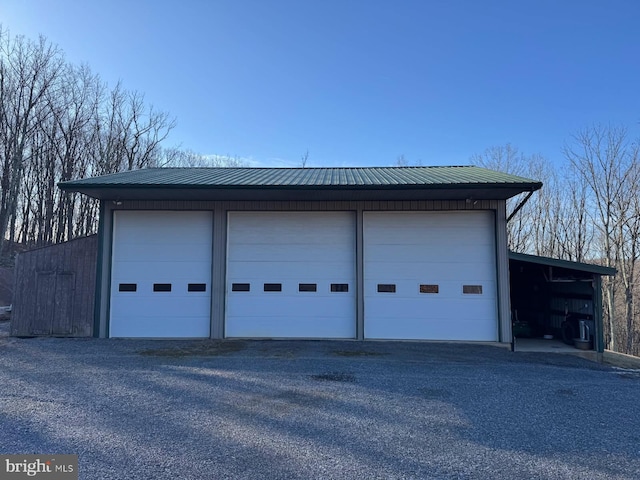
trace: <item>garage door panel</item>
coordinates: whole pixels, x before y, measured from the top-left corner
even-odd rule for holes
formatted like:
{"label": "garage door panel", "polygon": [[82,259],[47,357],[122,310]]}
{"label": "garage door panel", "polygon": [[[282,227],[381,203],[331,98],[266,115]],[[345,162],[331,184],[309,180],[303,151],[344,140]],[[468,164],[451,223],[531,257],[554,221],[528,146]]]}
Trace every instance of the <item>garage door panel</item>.
{"label": "garage door panel", "polygon": [[365,334],[367,338],[378,339],[418,339],[465,341],[495,341],[495,332],[492,328],[488,329],[484,323],[472,322],[457,322],[452,330],[449,317],[424,319],[419,317],[404,317],[400,319],[396,317],[381,317],[376,319],[372,325],[365,325]]}
{"label": "garage door panel", "polygon": [[291,251],[293,249],[301,250],[300,255],[296,255],[297,261],[318,262],[325,260],[342,263],[351,259],[352,257],[349,252],[341,251],[334,246],[335,238],[326,244],[315,246],[288,242],[282,245],[255,245],[242,249],[240,245],[236,245],[229,253],[228,260],[231,262],[264,262],[265,260],[278,263],[283,262],[292,262]]}
{"label": "garage door panel", "polygon": [[[346,230],[352,226],[353,221],[350,217],[350,212],[241,212],[237,211],[230,214],[238,221],[229,227],[233,232],[239,233],[238,241],[239,245],[246,241],[247,237],[269,235],[271,240],[280,240],[279,232],[286,237],[309,234],[308,223],[305,223],[304,217],[313,218],[313,234],[308,238],[314,238],[327,232],[332,232],[342,236]],[[264,220],[269,216],[278,222],[278,232],[274,231]]]}
{"label": "garage door panel", "polygon": [[195,282],[207,281],[210,276],[210,266],[200,261],[196,262],[166,262],[114,262],[114,279],[124,281],[128,278],[143,279],[147,280],[151,283],[165,282],[173,279],[177,280],[185,280]]}
{"label": "garage door panel", "polygon": [[[459,229],[451,230],[447,229],[446,232],[430,232],[424,229],[415,230],[399,229],[393,229],[394,234],[390,236],[387,231],[382,238],[378,237],[378,232],[373,230],[370,232],[376,235],[374,238],[370,239],[369,246],[372,247],[376,245],[387,246],[400,246],[409,245],[422,248],[417,251],[424,250],[424,246],[429,244],[443,247],[447,246],[465,248],[469,245],[469,237],[476,236],[473,240],[475,245],[492,245],[492,242],[486,238],[485,231],[477,229]],[[434,225],[430,228],[441,228]]]}
{"label": "garage door panel", "polygon": [[318,289],[326,287],[329,290],[331,283],[349,283],[353,281],[352,276],[348,276],[338,271],[339,264],[335,264],[337,274],[326,273],[315,275],[310,274],[314,269],[318,270],[322,267],[329,269],[334,267],[333,263],[320,264],[310,263],[306,268],[302,268],[298,265],[287,265],[292,271],[287,271],[283,267],[281,272],[272,275],[256,276],[261,274],[255,268],[265,268],[265,264],[254,265],[253,268],[245,268],[246,272],[238,271],[233,273],[233,277],[228,278],[229,291],[233,283],[250,283],[252,291],[258,292],[263,290],[263,283],[281,283],[285,289],[297,289],[299,283],[314,283],[318,285]]}
{"label": "garage door panel", "polygon": [[[482,263],[486,265],[487,261],[492,258],[493,249],[492,245],[474,243],[474,249],[470,251],[468,246],[444,245],[437,247],[430,246],[426,244],[422,245],[399,244],[389,245],[368,245],[367,252],[369,258],[376,258],[376,264],[410,263],[426,263],[430,265],[460,263],[458,264],[477,263]],[[393,251],[393,256],[389,257],[389,251]]]}
{"label": "garage door panel", "polygon": [[[174,211],[115,211],[114,216],[114,239],[111,284],[110,324],[109,331],[111,337],[186,337],[208,337],[210,332],[212,212]],[[189,283],[205,285],[205,292],[188,292]],[[154,292],[154,284],[170,284],[170,291]],[[135,291],[120,291],[120,284],[135,284]]]}
{"label": "garage door panel", "polygon": [[[282,241],[283,237],[287,238],[291,244],[308,245],[315,247],[326,245],[326,242],[331,241],[335,238],[336,234],[341,234],[333,228],[321,231],[305,231],[298,228],[292,228],[288,229],[283,229],[279,232],[257,231],[252,233],[251,236],[237,243],[237,245],[259,245],[270,246],[275,244],[273,242]],[[234,229],[234,234],[240,233]]]}
{"label": "garage door panel", "polygon": [[349,338],[352,334],[352,330],[339,318],[321,316],[317,315],[305,318],[293,317],[267,317],[260,315],[253,317],[244,317],[241,322],[233,322],[227,326],[226,334],[230,337],[279,338]]}
{"label": "garage door panel", "polygon": [[134,325],[128,325],[121,323],[116,323],[111,326],[110,333],[111,337],[129,337],[152,338],[159,338],[154,332],[162,331],[162,338],[201,338],[209,336],[209,329],[203,320],[209,317],[142,316],[138,316]]}
{"label": "garage door panel", "polygon": [[[371,218],[376,215],[375,225],[370,223],[365,225],[365,229],[394,229],[399,231],[403,229],[407,232],[411,232],[415,230],[426,230],[432,232],[434,227],[437,229],[444,226],[454,228],[461,228],[467,230],[474,227],[483,230],[486,228],[485,216],[491,212],[481,211],[466,212],[462,211],[439,211],[426,212],[404,211],[395,211],[397,212],[364,212]],[[419,217],[424,214],[427,216]]]}
{"label": "garage door panel", "polygon": [[[185,317],[208,317],[208,315],[203,315],[199,313],[203,311],[208,311],[210,300],[209,295],[171,295],[167,293],[156,292],[152,294],[139,294],[136,292],[120,292],[121,296],[111,309],[113,315],[124,316],[136,311],[135,318],[147,316],[172,316],[177,319]],[[154,305],[152,309],[140,309],[141,302]],[[185,309],[184,307],[183,302],[187,303],[193,308]]]}
{"label": "garage door panel", "polygon": [[321,311],[324,317],[335,317],[343,318],[345,315],[345,311],[350,311],[353,307],[353,302],[351,298],[347,297],[337,298],[328,296],[312,297],[301,294],[298,298],[288,299],[284,305],[282,299],[275,297],[263,297],[257,298],[253,301],[243,305],[239,302],[230,302],[227,311],[228,315],[235,317],[250,317],[254,316],[275,317],[282,318],[287,317],[302,318],[315,318],[317,312]]}
{"label": "garage door panel", "polygon": [[[460,283],[466,283],[475,279],[480,278],[486,282],[486,263],[471,262],[467,263],[454,262],[450,263],[440,261],[436,262],[415,262],[381,262],[374,264],[369,264],[366,273],[368,279],[376,279],[378,283],[392,283],[401,279],[409,277],[421,283],[439,283],[449,281],[457,281]],[[433,282],[427,282],[428,279]]]}
{"label": "garage door panel", "polygon": [[[174,262],[201,262],[202,257],[210,254],[211,245],[193,244],[182,244],[180,249],[175,249],[175,246],[160,244],[150,244],[140,242],[136,243],[120,244],[117,246],[118,260],[124,262],[141,262],[160,263],[169,261]],[[166,260],[166,252],[170,249],[175,251],[172,251],[171,260]]]}
{"label": "garage door panel", "polygon": [[[226,337],[254,337],[353,338],[355,333],[355,216],[352,212],[229,212],[228,231],[227,297],[225,331]],[[329,292],[331,283],[349,284],[348,293]],[[281,292],[264,292],[264,283],[281,283]],[[317,292],[299,292],[299,283],[316,284]],[[250,283],[250,292],[233,291],[233,283]]]}
{"label": "garage door panel", "polygon": [[456,261],[449,263],[444,261],[432,262],[389,262],[385,261],[367,265],[366,280],[378,283],[391,283],[407,279],[412,279],[422,283],[429,283],[425,280],[432,280],[434,284],[451,281],[456,281],[461,284],[479,280],[485,282],[494,280],[487,277],[487,263],[478,262],[460,263]]}
{"label": "garage door panel", "polygon": [[[482,318],[488,314],[492,314],[494,308],[492,299],[467,299],[459,297],[450,296],[441,298],[414,298],[402,297],[370,299],[366,308],[374,311],[376,316],[399,317],[398,313],[407,310],[406,316],[418,316],[425,319],[439,316],[461,322],[467,319]],[[469,315],[468,309],[473,309],[474,315]]]}
{"label": "garage door panel", "polygon": [[[144,243],[150,245],[161,245],[170,246],[178,244],[185,245],[191,245],[206,244],[206,236],[211,232],[210,215],[203,215],[203,212],[177,211],[116,211],[117,218],[114,228],[114,244],[118,245],[130,243],[139,243],[136,241],[144,239]],[[157,231],[163,224],[167,225],[168,221],[172,227],[163,229],[161,235],[148,235],[152,231]],[[190,234],[185,235],[186,231]]]}
{"label": "garage door panel", "polygon": [[[364,245],[365,267],[364,283],[365,301],[365,337],[372,338],[462,340],[497,340],[497,300],[493,214],[489,211],[457,212],[364,212]],[[463,294],[463,285],[482,285],[482,294]],[[378,292],[378,284],[395,284],[395,293]],[[437,286],[438,293],[420,293],[420,284]]]}

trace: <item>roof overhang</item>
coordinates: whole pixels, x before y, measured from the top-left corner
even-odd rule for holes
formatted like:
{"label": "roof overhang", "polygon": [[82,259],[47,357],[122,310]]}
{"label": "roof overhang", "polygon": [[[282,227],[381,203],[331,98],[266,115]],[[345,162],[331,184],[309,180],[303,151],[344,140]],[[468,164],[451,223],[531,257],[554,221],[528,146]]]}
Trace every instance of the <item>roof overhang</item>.
{"label": "roof overhang", "polygon": [[509,260],[528,263],[560,269],[567,271],[573,271],[605,276],[613,276],[618,272],[615,268],[565,260],[526,254],[513,252],[509,251]]}
{"label": "roof overhang", "polygon": [[208,186],[126,185],[80,185],[63,182],[58,185],[62,191],[77,192],[101,200],[261,200],[279,201],[320,200],[333,201],[380,200],[502,200],[510,198],[523,192],[537,190],[529,185],[499,184],[494,185],[480,184],[414,186],[307,186],[285,187],[262,186],[240,187]]}
{"label": "roof overhang", "polygon": [[89,178],[60,182],[59,187],[64,191],[81,193],[104,201],[111,200],[277,200],[285,201],[314,200],[343,201],[368,200],[504,200],[524,192],[532,192],[541,188],[542,183],[526,178],[473,166],[437,167],[338,167],[316,168],[208,168],[204,167],[186,168],[153,168],[120,172]]}

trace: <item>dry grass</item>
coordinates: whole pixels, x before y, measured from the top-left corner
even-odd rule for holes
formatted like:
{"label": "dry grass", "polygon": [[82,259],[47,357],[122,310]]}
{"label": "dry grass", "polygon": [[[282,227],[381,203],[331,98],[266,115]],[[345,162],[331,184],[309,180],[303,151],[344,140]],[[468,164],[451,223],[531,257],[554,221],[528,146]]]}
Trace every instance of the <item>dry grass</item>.
{"label": "dry grass", "polygon": [[139,354],[146,356],[151,356],[177,358],[205,356],[215,356],[238,352],[246,349],[246,343],[239,341],[210,341],[206,342],[200,342],[191,344],[165,348],[139,350]]}
{"label": "dry grass", "polygon": [[603,355],[603,363],[620,368],[631,369],[635,370],[640,369],[640,357],[637,357],[606,350]]}
{"label": "dry grass", "polygon": [[333,355],[347,357],[376,357],[388,355],[388,353],[382,352],[376,352],[360,350],[337,350],[332,352]]}

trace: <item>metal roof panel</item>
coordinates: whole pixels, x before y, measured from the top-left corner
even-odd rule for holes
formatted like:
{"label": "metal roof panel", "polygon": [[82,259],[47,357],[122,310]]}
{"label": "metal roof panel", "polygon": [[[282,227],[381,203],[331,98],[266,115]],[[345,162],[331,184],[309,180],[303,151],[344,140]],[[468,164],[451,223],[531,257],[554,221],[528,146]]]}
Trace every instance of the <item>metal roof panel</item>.
{"label": "metal roof panel", "polygon": [[60,183],[60,188],[73,191],[76,186],[88,187],[93,186],[176,186],[183,187],[196,186],[219,187],[362,187],[373,186],[396,187],[437,185],[444,186],[473,184],[477,185],[526,185],[528,190],[540,188],[541,183],[530,179],[473,166],[453,166],[451,167],[364,167],[342,168],[153,168],[129,171]]}

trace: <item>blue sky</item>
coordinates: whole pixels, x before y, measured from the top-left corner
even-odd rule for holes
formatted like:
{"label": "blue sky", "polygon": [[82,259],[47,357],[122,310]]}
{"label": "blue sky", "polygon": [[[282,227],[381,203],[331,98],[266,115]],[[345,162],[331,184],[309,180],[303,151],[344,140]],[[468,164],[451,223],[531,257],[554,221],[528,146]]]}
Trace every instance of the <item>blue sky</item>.
{"label": "blue sky", "polygon": [[181,145],[201,153],[237,156],[265,166],[295,166],[308,149],[310,166],[345,166],[392,165],[401,154],[411,163],[430,165],[468,164],[470,156],[491,146],[511,143],[527,154],[540,153],[553,161],[561,160],[563,143],[578,130],[595,123],[625,125],[633,136],[638,136],[640,117],[640,2],[633,0],[520,0],[516,1],[468,0],[210,0],[155,1],[0,0],[0,22],[13,33],[36,38],[39,33],[60,46],[71,63],[85,62],[112,85],[120,78],[126,88],[143,92],[148,102],[176,117],[178,124],[165,146]]}

